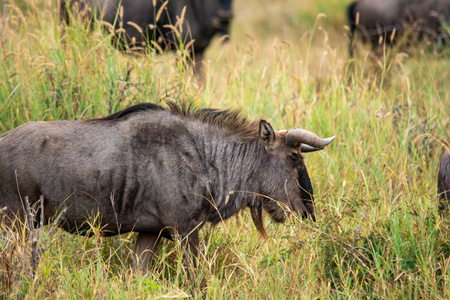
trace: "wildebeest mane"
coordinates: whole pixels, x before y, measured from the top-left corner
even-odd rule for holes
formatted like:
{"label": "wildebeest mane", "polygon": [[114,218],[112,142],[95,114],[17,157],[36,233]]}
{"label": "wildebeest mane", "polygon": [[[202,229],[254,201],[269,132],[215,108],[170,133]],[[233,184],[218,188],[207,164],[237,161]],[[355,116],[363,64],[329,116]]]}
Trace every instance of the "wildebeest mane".
{"label": "wildebeest mane", "polygon": [[132,115],[139,112],[151,110],[165,110],[161,106],[156,104],[150,103],[141,103],[137,104],[117,112],[110,115],[106,117],[94,120],[112,120],[123,119],[124,117]]}
{"label": "wildebeest mane", "polygon": [[226,131],[230,134],[234,134],[238,136],[242,139],[253,139],[258,137],[259,122],[251,121],[244,117],[239,110],[232,110],[228,109],[224,110],[205,108],[207,109],[195,109],[192,104],[186,102],[179,104],[172,102],[167,102],[169,109],[172,114],[181,116],[193,121],[210,125],[213,127]]}
{"label": "wildebeest mane", "polygon": [[100,119],[94,119],[100,121],[118,121],[126,119],[137,113],[151,110],[155,111],[168,111],[173,115],[188,119],[189,121],[198,122],[210,125],[215,128],[223,130],[230,134],[245,140],[254,139],[258,137],[258,122],[249,120],[243,116],[239,110],[204,109],[196,109],[191,103],[187,102],[178,103],[173,101],[166,101],[167,109],[164,108],[160,105],[152,103],[140,103],[122,110]]}

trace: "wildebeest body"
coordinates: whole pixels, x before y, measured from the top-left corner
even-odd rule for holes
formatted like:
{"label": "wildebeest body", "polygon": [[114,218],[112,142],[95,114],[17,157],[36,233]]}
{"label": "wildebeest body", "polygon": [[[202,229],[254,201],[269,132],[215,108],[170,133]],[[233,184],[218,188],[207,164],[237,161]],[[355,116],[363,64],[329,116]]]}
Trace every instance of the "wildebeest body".
{"label": "wildebeest body", "polygon": [[439,213],[448,212],[449,207],[450,195],[450,152],[445,151],[441,159],[438,175],[438,181],[437,186],[440,203],[439,204]]}
{"label": "wildebeest body", "polygon": [[66,230],[82,232],[89,227],[86,222],[97,216],[104,235],[112,235],[134,231],[150,242],[145,242],[144,248],[152,248],[160,235],[170,238],[175,234],[193,237],[194,246],[198,247],[198,231],[206,222],[217,223],[233,215],[242,209],[250,207],[255,225],[265,235],[261,214],[263,208],[278,222],[284,221],[289,210],[305,217],[310,214],[314,220],[313,193],[310,180],[300,150],[311,151],[319,150],[331,142],[333,138],[309,142],[310,147],[299,141],[298,135],[303,136],[303,131],[298,129],[274,132],[268,122],[247,122],[234,112],[210,110],[190,111],[170,103],[171,110],[152,104],[140,104],[102,119],[74,121],[30,122],[2,135],[0,141],[0,205],[8,207],[9,218],[16,214],[23,218],[23,204],[21,198],[27,196],[32,204],[43,194],[46,221],[66,206],[63,226]]}
{"label": "wildebeest body", "polygon": [[448,38],[448,31],[445,30],[443,24],[450,22],[450,0],[379,0],[375,1],[369,0],[358,0],[349,5],[347,11],[350,28],[350,53],[352,56],[353,46],[355,42],[355,36],[357,32],[365,40],[371,44],[374,49],[380,45],[385,43],[389,45],[405,30],[413,33],[412,38],[419,39],[425,36],[433,40],[440,40]]}
{"label": "wildebeest body", "polygon": [[[15,203],[14,211],[21,209],[21,202],[17,199],[11,201],[7,198],[19,196],[14,183],[16,170],[20,193],[36,201],[40,194],[45,195],[46,215],[51,216],[60,208],[63,202],[69,207],[65,216],[67,229],[75,229],[86,221],[89,216],[94,217],[98,211],[102,219],[101,223],[107,226],[102,230],[106,235],[134,231],[153,231],[157,233],[167,226],[175,227],[181,234],[187,234],[176,224],[183,224],[189,231],[196,226],[189,226],[193,219],[196,225],[205,220],[210,211],[201,207],[208,204],[200,195],[207,196],[206,183],[199,178],[208,178],[206,169],[200,158],[194,143],[198,143],[181,122],[164,111],[151,111],[144,115],[121,121],[66,121],[29,123],[19,127],[12,133],[1,138],[1,164],[4,170],[8,166],[8,172],[3,171],[1,177],[2,186],[0,195],[2,204]],[[30,163],[17,162],[18,158],[25,159]],[[115,203],[113,208],[110,199]]]}
{"label": "wildebeest body", "polygon": [[179,49],[181,43],[186,45],[193,41],[193,47],[196,58],[201,59],[203,53],[215,34],[228,34],[230,20],[219,19],[217,15],[220,8],[219,0],[182,0],[156,1],[153,7],[154,1],[148,0],[72,0],[68,1],[60,0],[60,14],[62,19],[69,23],[68,5],[74,9],[74,14],[81,15],[87,18],[92,18],[93,12],[96,12],[96,18],[112,25],[115,30],[124,29],[120,34],[124,43],[133,48],[142,49],[147,47],[152,41],[163,49]]}

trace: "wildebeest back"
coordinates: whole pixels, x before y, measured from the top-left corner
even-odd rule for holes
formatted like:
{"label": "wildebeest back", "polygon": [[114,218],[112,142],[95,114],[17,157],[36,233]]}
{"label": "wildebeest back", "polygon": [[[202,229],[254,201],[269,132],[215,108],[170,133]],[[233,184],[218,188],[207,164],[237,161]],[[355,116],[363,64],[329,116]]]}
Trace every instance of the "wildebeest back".
{"label": "wildebeest back", "polygon": [[[157,220],[161,218],[170,223],[169,218],[178,218],[164,213],[176,211],[183,215],[189,215],[182,203],[175,203],[177,197],[173,197],[172,202],[161,201],[157,207],[150,201],[143,201],[143,199],[159,199],[170,198],[171,191],[180,194],[194,192],[186,190],[181,191],[178,187],[189,187],[190,183],[186,184],[177,181],[184,179],[192,182],[192,176],[205,176],[202,165],[189,147],[189,143],[181,127],[175,130],[173,121],[167,122],[165,113],[156,111],[145,116],[145,124],[138,118],[130,122],[98,121],[78,121],[32,122],[16,128],[14,134],[8,134],[1,137],[0,148],[0,163],[2,170],[0,177],[0,201],[2,205],[13,205],[13,211],[21,211],[20,201],[8,199],[10,197],[28,196],[31,201],[36,201],[41,194],[46,196],[45,209],[47,215],[51,216],[64,205],[69,207],[65,216],[67,229],[75,229],[86,221],[87,217],[95,217],[97,213],[102,217],[101,224],[109,224],[104,229],[105,234],[135,230],[139,232],[141,223],[146,223],[145,230],[164,227]],[[162,193],[157,187],[168,184],[173,188]],[[197,204],[195,200],[190,205],[202,205],[203,200],[199,198]],[[201,192],[202,187],[191,186],[197,192]],[[150,146],[148,136],[154,136]],[[179,173],[177,177],[173,179],[173,172]],[[189,195],[190,199],[198,197],[194,194]],[[161,203],[172,207],[161,207]],[[18,182],[18,189],[12,181]],[[158,215],[153,220],[151,215]]]}

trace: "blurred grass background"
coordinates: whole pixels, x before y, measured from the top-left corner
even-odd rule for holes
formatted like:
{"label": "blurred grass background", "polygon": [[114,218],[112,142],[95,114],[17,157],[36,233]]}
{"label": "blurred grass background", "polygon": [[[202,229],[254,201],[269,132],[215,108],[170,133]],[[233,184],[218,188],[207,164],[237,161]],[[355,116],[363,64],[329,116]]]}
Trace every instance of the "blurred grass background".
{"label": "blurred grass background", "polygon": [[207,281],[208,288],[204,295],[189,285],[180,258],[179,243],[165,241],[159,250],[152,272],[143,277],[130,269],[134,234],[111,238],[74,236],[58,230],[51,238],[51,245],[42,258],[35,278],[29,275],[29,246],[23,235],[3,231],[1,243],[2,293],[10,298],[43,299],[103,299],[193,298],[230,299],[404,298],[447,299],[450,289],[450,253],[449,220],[437,215],[436,181],[438,161],[450,139],[450,59],[448,46],[437,53],[424,43],[403,54],[396,48],[376,57],[359,44],[357,57],[349,62],[345,8],[349,0],[311,0],[235,1],[230,41],[226,45],[216,38],[206,52],[204,82],[178,65],[175,53],[126,56],[111,47],[109,36],[97,27],[93,32],[81,24],[76,24],[61,34],[56,0],[9,0],[1,38],[0,57],[0,134],[32,120],[80,119],[103,116],[138,102],[159,102],[166,98],[189,99],[199,107],[238,108],[251,118],[266,118],[277,129],[303,127],[325,137],[337,135],[335,142],[326,150],[305,156],[315,193],[318,222],[291,220],[285,225],[273,224],[267,217],[265,222],[270,238],[266,241],[259,237],[247,213],[213,228],[208,226],[201,231],[201,266],[198,277]]}

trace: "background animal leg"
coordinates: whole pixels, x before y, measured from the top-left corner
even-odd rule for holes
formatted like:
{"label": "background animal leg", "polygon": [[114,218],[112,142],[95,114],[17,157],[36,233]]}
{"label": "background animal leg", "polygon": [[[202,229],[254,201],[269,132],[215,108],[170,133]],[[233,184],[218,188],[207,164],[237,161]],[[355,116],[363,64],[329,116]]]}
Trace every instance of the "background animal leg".
{"label": "background animal leg", "polygon": [[194,60],[195,68],[194,70],[196,75],[202,79],[204,78],[205,74],[203,74],[203,56],[204,58],[203,50],[202,52],[194,54]]}
{"label": "background animal leg", "polygon": [[152,234],[139,233],[137,238],[135,247],[134,251],[135,259],[135,268],[140,269],[143,273],[147,273],[150,269],[150,266],[158,244],[159,240],[159,236]]}
{"label": "background animal leg", "polygon": [[438,174],[438,182],[437,187],[439,198],[440,198],[439,203],[438,211],[441,216],[448,214],[449,210],[450,192],[450,152],[444,152],[441,161]]}

